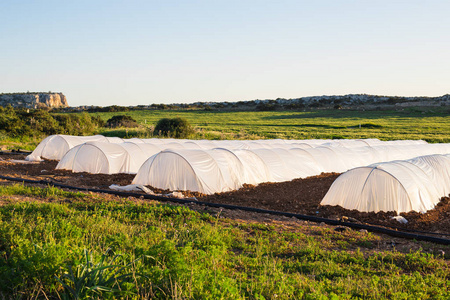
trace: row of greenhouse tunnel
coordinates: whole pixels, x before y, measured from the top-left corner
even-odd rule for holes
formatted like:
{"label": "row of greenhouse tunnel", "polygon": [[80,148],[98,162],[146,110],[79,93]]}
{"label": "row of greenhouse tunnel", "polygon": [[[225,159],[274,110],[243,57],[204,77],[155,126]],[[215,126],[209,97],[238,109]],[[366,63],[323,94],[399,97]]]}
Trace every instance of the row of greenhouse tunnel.
{"label": "row of greenhouse tunnel", "polygon": [[178,191],[192,191],[204,194],[211,194],[237,190],[245,184],[255,185],[265,182],[281,182],[333,172],[342,173],[333,184],[321,204],[326,205],[339,205],[348,209],[357,209],[361,211],[393,211],[399,212],[417,211],[424,212],[433,208],[443,196],[448,196],[450,192],[450,144],[430,144],[420,140],[382,141],[375,139],[341,140],[213,140],[147,139],[123,139],[115,137],[52,135],[43,140],[26,159],[32,161],[39,161],[43,159],[58,160],[56,168],[78,172],[109,174],[121,173],[136,174],[131,184],[146,185],[160,189]]}

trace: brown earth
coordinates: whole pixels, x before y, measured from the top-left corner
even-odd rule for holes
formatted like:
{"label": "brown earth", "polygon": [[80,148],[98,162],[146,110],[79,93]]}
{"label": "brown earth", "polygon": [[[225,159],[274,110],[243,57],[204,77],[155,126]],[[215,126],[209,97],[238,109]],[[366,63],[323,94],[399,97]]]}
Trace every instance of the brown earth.
{"label": "brown earth", "polygon": [[[413,212],[400,214],[408,220],[408,224],[401,224],[390,217],[397,215],[393,212],[363,213],[353,210],[348,210],[340,207],[320,206],[320,202],[333,182],[340,175],[335,173],[325,173],[320,175],[303,179],[296,179],[290,182],[274,183],[264,183],[257,186],[247,185],[236,191],[211,195],[205,195],[187,192],[184,196],[194,196],[200,201],[235,205],[302,214],[340,220],[359,222],[411,230],[416,230],[439,233],[441,237],[450,238],[450,197],[443,197],[436,208],[424,214]],[[0,159],[0,175],[28,179],[49,181],[72,186],[107,189],[111,184],[124,185],[130,184],[134,176],[129,174],[117,174],[111,175],[80,173],[73,173],[69,171],[55,170],[56,161],[47,161],[29,164],[14,163],[11,159],[23,159],[24,156],[10,156],[2,155]],[[157,193],[164,193],[168,192],[149,187]],[[240,218],[246,218],[241,214],[250,214],[241,211]]]}

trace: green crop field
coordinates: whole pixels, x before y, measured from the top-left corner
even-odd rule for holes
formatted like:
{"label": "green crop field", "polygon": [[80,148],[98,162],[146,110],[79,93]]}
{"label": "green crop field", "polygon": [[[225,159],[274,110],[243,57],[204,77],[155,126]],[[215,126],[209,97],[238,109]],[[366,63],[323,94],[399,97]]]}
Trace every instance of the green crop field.
{"label": "green crop field", "polygon": [[[450,142],[450,117],[447,111],[409,109],[402,111],[362,111],[340,110],[320,110],[307,112],[287,111],[281,111],[261,112],[257,111],[230,112],[191,111],[187,110],[169,111],[134,111],[119,113],[95,113],[106,121],[114,115],[123,114],[131,116],[145,127],[150,128],[161,118],[168,118],[181,117],[187,119],[198,131],[192,138],[199,139],[296,139],[377,138],[383,140],[408,139],[423,139],[429,142]],[[128,136],[147,136],[148,132],[144,130],[139,131],[129,129]],[[109,135],[119,135],[124,136],[124,130],[104,130],[100,132]]]}
{"label": "green crop field", "polygon": [[197,212],[186,207],[166,205],[154,202],[123,200],[109,196],[67,192],[54,188],[32,188],[21,185],[0,186],[0,298],[5,299],[231,299],[449,299],[450,266],[448,259],[442,256],[442,249],[450,253],[450,247],[421,244],[427,251],[379,247],[388,243],[377,235],[356,231],[339,232],[327,227],[305,224],[289,230],[277,224],[251,223],[222,218],[220,212]]}

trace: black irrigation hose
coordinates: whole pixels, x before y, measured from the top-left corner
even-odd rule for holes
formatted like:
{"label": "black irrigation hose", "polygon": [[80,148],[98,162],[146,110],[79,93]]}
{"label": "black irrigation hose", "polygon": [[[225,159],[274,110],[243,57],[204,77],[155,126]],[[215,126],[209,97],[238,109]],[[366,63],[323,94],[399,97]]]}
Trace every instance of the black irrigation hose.
{"label": "black irrigation hose", "polygon": [[182,199],[165,197],[146,194],[97,189],[88,188],[84,188],[60,184],[45,180],[34,180],[10,177],[0,175],[0,179],[28,183],[53,185],[51,186],[76,190],[110,194],[126,197],[134,197],[138,198],[142,197],[146,199],[185,204],[192,203],[211,207],[245,211],[252,212],[283,216],[288,217],[292,217],[303,220],[331,225],[343,226],[356,229],[364,229],[368,231],[381,233],[396,237],[436,243],[446,245],[450,245],[450,239],[439,238],[430,236],[410,233],[399,231],[378,226],[369,225],[339,221],[325,218],[292,213],[284,212],[248,207],[244,207],[233,205],[196,201],[192,199]]}
{"label": "black irrigation hose", "polygon": [[19,149],[18,150],[4,151],[0,151],[0,155],[16,155],[31,154],[32,152],[27,150]]}

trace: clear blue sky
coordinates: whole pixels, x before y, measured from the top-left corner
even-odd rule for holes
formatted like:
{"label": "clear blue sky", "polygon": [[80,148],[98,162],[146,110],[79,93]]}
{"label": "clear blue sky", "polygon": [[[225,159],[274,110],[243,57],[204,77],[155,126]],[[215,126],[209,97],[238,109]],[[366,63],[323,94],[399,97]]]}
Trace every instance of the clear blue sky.
{"label": "clear blue sky", "polygon": [[206,1],[124,1],[104,0],[51,1],[5,0],[0,2],[0,92],[57,91],[66,94],[70,105],[133,105],[157,103],[186,103],[200,101],[231,101],[358,93],[406,96],[437,96],[450,93],[450,0],[366,1],[310,1],[252,1],[248,0]]}

